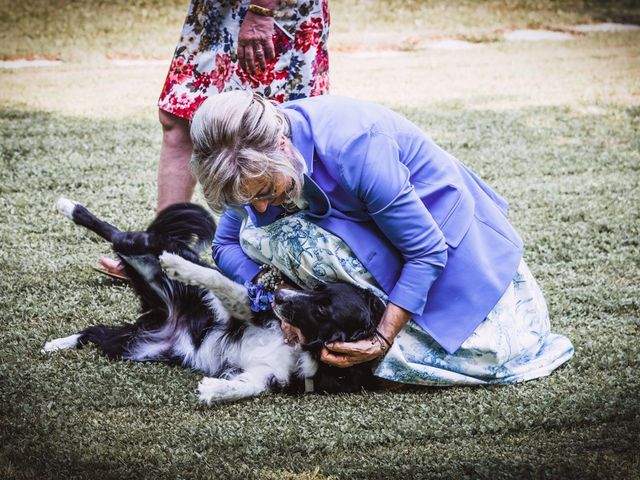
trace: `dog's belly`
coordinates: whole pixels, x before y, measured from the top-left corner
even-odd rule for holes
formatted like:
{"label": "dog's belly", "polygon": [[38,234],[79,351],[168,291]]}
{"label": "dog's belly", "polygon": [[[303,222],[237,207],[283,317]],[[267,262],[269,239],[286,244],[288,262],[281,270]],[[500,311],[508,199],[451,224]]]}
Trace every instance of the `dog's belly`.
{"label": "dog's belly", "polygon": [[295,369],[297,356],[295,349],[284,343],[282,332],[278,323],[274,322],[265,327],[248,326],[246,330],[239,348],[237,360],[239,367],[246,371],[250,370],[265,369],[271,371],[274,377],[280,382],[288,381],[291,374]]}
{"label": "dog's belly", "polygon": [[295,350],[284,343],[279,325],[275,322],[265,327],[245,325],[235,330],[228,325],[216,325],[207,332],[199,346],[194,345],[192,334],[185,326],[174,327],[170,321],[163,329],[143,335],[131,350],[128,359],[140,361],[155,360],[164,358],[202,372],[209,376],[227,376],[241,371],[273,376],[275,380],[281,383],[286,382],[296,367],[297,356]]}

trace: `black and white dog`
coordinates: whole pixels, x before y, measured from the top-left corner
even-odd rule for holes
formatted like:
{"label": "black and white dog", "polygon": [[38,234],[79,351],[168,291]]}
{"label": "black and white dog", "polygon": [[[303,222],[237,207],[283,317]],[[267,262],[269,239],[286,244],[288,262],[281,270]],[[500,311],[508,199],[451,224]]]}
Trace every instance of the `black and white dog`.
{"label": "black and white dog", "polygon": [[[114,250],[124,264],[125,270],[142,305],[142,313],[135,323],[116,326],[91,326],[73,335],[46,342],[44,352],[80,347],[91,342],[108,358],[138,361],[161,361],[184,366],[203,372],[207,375],[198,385],[197,393],[201,400],[207,402],[236,400],[257,395],[264,391],[281,390],[295,392],[309,388],[312,379],[317,392],[357,391],[376,387],[369,363],[341,370],[318,362],[323,343],[336,340],[353,341],[373,336],[385,305],[370,292],[344,283],[331,284],[312,291],[277,290],[275,297],[275,314],[256,314],[251,310],[246,288],[228,279],[218,271],[200,261],[199,252],[212,241],[215,231],[214,219],[202,208],[189,203],[174,205],[161,212],[145,231],[124,232],[98,218],[81,205],[66,199],[59,199],[58,206],[67,217],[111,242]],[[281,319],[301,329],[306,344],[293,347],[284,342],[280,324]]]}

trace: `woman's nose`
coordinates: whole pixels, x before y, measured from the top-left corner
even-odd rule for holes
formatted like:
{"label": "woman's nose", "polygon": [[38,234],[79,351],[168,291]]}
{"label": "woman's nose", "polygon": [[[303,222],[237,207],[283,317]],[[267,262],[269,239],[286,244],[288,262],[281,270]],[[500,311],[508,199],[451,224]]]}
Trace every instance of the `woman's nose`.
{"label": "woman's nose", "polygon": [[252,205],[254,209],[260,213],[264,213],[268,207],[270,202],[271,201],[264,199],[266,200],[256,200],[252,202]]}

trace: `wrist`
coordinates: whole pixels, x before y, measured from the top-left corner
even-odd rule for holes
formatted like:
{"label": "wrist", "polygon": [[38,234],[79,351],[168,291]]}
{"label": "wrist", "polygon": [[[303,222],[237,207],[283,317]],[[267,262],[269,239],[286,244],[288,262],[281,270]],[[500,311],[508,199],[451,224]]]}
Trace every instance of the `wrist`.
{"label": "wrist", "polygon": [[394,342],[395,338],[412,316],[411,312],[408,311],[390,302],[389,302],[382,318],[376,330],[382,335],[392,344]]}
{"label": "wrist", "polygon": [[380,331],[376,329],[372,336],[369,340],[371,343],[372,352],[376,357],[383,356],[388,352],[391,347],[393,342],[388,340]]}
{"label": "wrist", "polygon": [[381,342],[381,346],[384,351],[385,351],[391,348],[392,344],[393,344],[394,338],[390,338],[385,335],[378,330],[376,330],[374,334],[376,335]]}
{"label": "wrist", "polygon": [[393,343],[398,332],[397,332],[395,328],[385,328],[385,324],[384,326],[382,322],[381,323],[376,330],[376,334],[381,336],[385,338],[388,342],[392,344]]}

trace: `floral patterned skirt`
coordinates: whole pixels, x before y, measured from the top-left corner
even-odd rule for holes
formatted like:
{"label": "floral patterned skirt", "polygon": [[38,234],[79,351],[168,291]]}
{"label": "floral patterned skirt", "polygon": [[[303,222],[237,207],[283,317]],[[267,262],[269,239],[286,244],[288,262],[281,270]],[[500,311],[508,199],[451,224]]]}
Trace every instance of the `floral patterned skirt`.
{"label": "floral patterned skirt", "polygon": [[208,96],[227,91],[241,89],[250,89],[278,102],[328,93],[329,85],[329,70],[327,44],[329,29],[328,0],[283,0],[276,11],[275,25],[273,38],[276,56],[273,60],[267,60],[266,70],[251,74],[239,68],[236,51],[240,25],[251,0],[192,0],[158,104],[159,108],[175,115],[188,119]]}
{"label": "floral patterned skirt", "polygon": [[[375,368],[375,375],[392,381],[421,385],[443,386],[453,385],[509,384],[546,376],[573,356],[573,346],[567,337],[551,333],[547,307],[539,287],[525,263],[521,261],[518,270],[506,292],[486,318],[454,354],[449,354],[413,321],[409,321],[396,338],[392,347]],[[240,234],[241,246],[246,254],[259,263],[273,265],[302,287],[311,288],[323,282],[347,281],[368,289],[386,301],[387,297],[344,241],[311,222],[300,212],[260,228],[255,227],[247,217],[243,223]]]}

